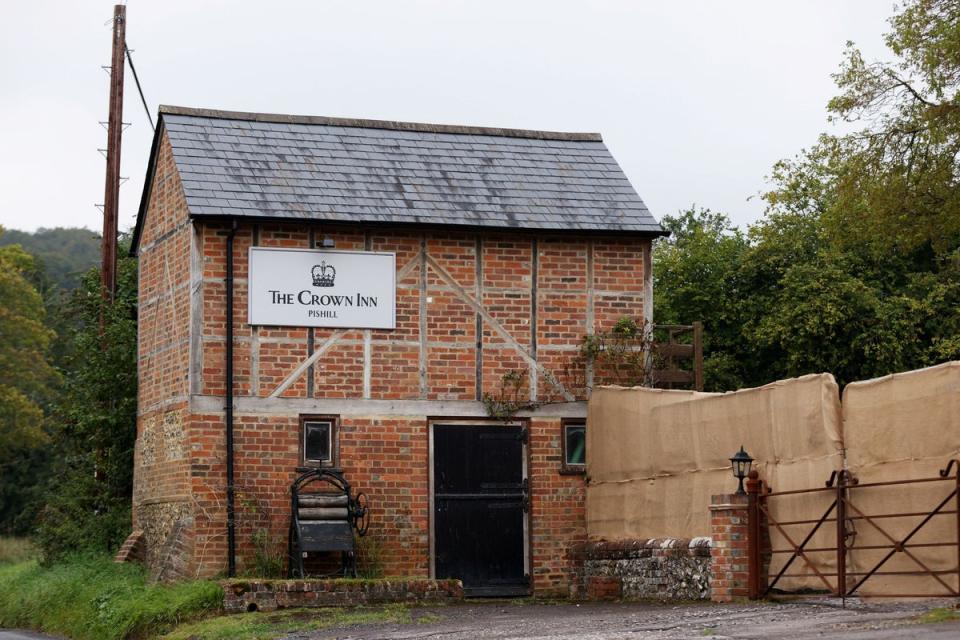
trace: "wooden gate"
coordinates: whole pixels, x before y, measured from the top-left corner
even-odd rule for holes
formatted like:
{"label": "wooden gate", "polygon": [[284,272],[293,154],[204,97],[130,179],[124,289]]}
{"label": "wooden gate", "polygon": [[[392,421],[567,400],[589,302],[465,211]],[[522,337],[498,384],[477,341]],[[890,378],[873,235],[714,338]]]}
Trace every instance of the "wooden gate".
{"label": "wooden gate", "polygon": [[[960,597],[960,462],[951,459],[937,476],[861,484],[849,471],[834,471],[823,487],[777,492],[763,482],[754,471],[748,481],[748,550],[749,598],[756,599],[772,596],[820,596],[844,598],[857,596],[906,597]],[[918,506],[916,511],[870,514],[862,505],[869,502],[868,492],[902,490],[904,486],[940,482],[947,485],[932,504]],[[774,514],[777,502],[812,495],[821,495],[826,505],[822,511],[809,514],[810,518],[778,521]],[[880,592],[870,593],[868,582],[880,576],[897,583],[908,577],[921,577],[930,582],[922,593],[885,588]],[[952,516],[955,522],[952,539],[915,540],[935,518]],[[919,557],[918,549],[940,549],[956,562],[949,569],[939,569]],[[869,527],[882,544],[856,545],[857,528]],[[862,568],[851,568],[849,558],[853,551],[869,552],[872,557]],[[817,586],[788,590],[782,585],[791,579],[811,581]],[[890,560],[900,554],[909,560],[910,569],[890,569]],[[896,528],[907,531],[904,535],[891,530],[891,522],[907,523]],[[779,567],[774,575],[765,569],[772,564]],[[770,539],[775,539],[775,548],[768,545]],[[795,571],[799,567],[810,572]]]}

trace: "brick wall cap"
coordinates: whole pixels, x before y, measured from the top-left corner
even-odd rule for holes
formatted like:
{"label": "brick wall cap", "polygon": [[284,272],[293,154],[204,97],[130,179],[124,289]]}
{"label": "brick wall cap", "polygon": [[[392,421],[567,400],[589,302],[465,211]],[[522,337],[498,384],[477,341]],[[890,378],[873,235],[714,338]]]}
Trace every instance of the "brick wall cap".
{"label": "brick wall cap", "polygon": [[433,580],[422,578],[282,580],[262,579],[245,580],[241,578],[219,581],[224,593],[223,609],[228,613],[239,613],[245,611],[273,611],[279,609],[309,607],[352,606],[393,602],[453,603],[461,601],[464,596],[461,580],[452,579]]}
{"label": "brick wall cap", "polygon": [[239,578],[224,579],[220,581],[221,587],[235,592],[242,591],[254,591],[266,589],[271,589],[281,591],[301,591],[305,590],[324,591],[353,586],[357,588],[380,585],[401,585],[408,586],[413,585],[462,586],[460,579],[436,579],[412,577],[389,577],[387,578],[333,578],[301,579],[265,579],[255,578],[251,579]]}
{"label": "brick wall cap", "polygon": [[748,504],[748,496],[740,494],[716,494],[711,496],[710,509],[714,511],[728,509],[745,509]]}

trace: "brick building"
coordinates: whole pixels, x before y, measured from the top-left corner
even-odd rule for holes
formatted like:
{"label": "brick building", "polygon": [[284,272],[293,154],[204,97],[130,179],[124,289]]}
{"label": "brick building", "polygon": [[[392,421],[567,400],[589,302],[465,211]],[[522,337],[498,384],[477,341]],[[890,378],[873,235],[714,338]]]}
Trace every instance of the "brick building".
{"label": "brick building", "polygon": [[[232,430],[236,568],[249,568],[257,552],[284,553],[289,519],[289,486],[298,469],[313,464],[336,466],[371,499],[372,525],[367,553],[386,575],[424,576],[479,569],[492,552],[512,563],[504,576],[477,574],[477,593],[566,594],[569,585],[568,548],[585,539],[583,454],[584,398],[593,372],[578,356],[582,336],[610,326],[622,316],[651,319],[651,239],[664,234],[597,135],[241,113],[162,107],[132,246],[139,259],[139,391],[133,526],[144,531],[149,565],[164,575],[213,575],[227,571],[231,557],[227,518],[228,430]],[[341,265],[337,278],[367,277],[366,286],[386,287],[394,299],[379,300],[381,323],[324,318],[360,311],[333,308],[331,267],[342,258],[360,260],[349,275]],[[457,481],[496,492],[496,482],[485,482],[486,470],[507,465],[529,492],[521,515],[499,521],[497,498],[470,503],[472,511],[454,522]],[[289,301],[289,311],[317,314],[302,323],[267,324],[249,316],[270,303],[251,282],[269,277],[272,300]],[[322,276],[272,263],[273,274],[250,272],[250,258],[322,262]],[[534,404],[505,420],[492,420],[486,396],[502,401],[505,375],[511,399]],[[519,445],[508,451],[488,444],[504,434]],[[389,277],[368,261],[374,256],[390,261]]]}

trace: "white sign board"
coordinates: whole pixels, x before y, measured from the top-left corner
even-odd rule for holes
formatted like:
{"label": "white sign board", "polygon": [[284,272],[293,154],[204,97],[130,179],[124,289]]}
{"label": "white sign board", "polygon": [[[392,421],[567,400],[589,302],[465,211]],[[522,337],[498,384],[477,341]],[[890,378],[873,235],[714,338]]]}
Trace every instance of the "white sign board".
{"label": "white sign board", "polygon": [[286,249],[251,247],[249,253],[249,288],[248,321],[250,325],[277,325],[286,326],[395,329],[395,254],[374,252]]}

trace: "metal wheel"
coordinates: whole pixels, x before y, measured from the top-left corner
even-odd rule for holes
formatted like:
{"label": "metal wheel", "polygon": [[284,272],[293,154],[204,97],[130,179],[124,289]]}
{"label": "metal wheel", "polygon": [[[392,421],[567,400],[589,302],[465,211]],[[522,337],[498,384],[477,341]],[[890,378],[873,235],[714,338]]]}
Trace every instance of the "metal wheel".
{"label": "metal wheel", "polygon": [[291,526],[289,530],[288,539],[288,576],[291,578],[297,578],[302,579],[305,577],[302,563],[302,555],[300,548],[298,537],[295,527]]}
{"label": "metal wheel", "polygon": [[359,536],[364,536],[367,532],[369,525],[369,511],[367,497],[363,492],[359,492],[353,502],[352,513],[353,525]]}

